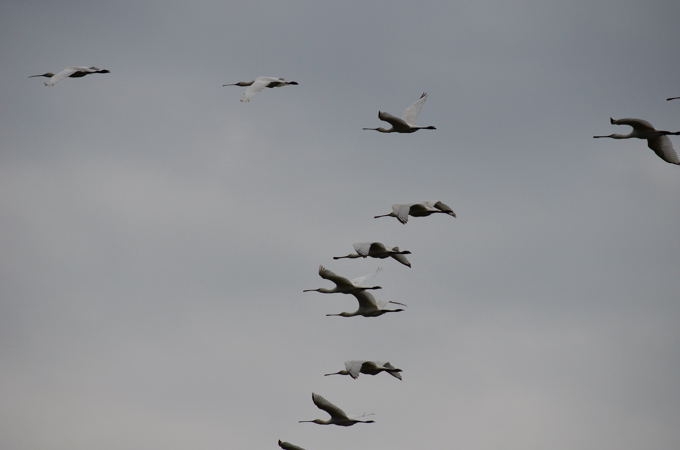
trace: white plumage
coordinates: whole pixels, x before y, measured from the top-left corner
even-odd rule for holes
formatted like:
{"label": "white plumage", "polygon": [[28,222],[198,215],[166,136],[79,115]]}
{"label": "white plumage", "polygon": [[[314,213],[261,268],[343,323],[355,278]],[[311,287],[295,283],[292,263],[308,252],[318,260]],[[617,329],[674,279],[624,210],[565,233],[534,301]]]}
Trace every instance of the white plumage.
{"label": "white plumage", "polygon": [[403,204],[396,204],[392,205],[392,212],[385,214],[373,216],[374,218],[385,217],[395,217],[403,224],[407,223],[409,215],[415,217],[422,217],[437,213],[441,213],[449,215],[455,218],[456,216],[455,212],[447,205],[440,201],[433,202],[427,201]]}
{"label": "white plumage", "polygon": [[344,362],[345,369],[337,372],[325,374],[325,376],[334,375],[348,375],[354,379],[357,379],[361,373],[369,375],[376,375],[382,372],[385,372],[400,380],[402,379],[401,374],[402,370],[395,367],[389,362],[358,360],[352,360]]}
{"label": "white plumage", "polygon": [[51,87],[64,78],[80,78],[93,73],[110,73],[110,71],[106,69],[102,69],[95,66],[72,66],[64,69],[56,74],[49,72],[43,74],[28,76],[31,77],[44,77],[49,78],[43,85]]}
{"label": "white plumage", "polygon": [[319,409],[323,410],[329,414],[330,418],[326,420],[321,419],[307,420],[301,420],[298,422],[310,422],[318,424],[327,425],[332,424],[342,426],[350,426],[356,423],[373,423],[373,420],[364,420],[352,419],[341,409],[327,400],[319,394],[313,393],[312,395],[312,399],[314,403]]}
{"label": "white plumage", "polygon": [[627,134],[616,134],[592,136],[596,138],[629,139],[632,138],[645,139],[649,148],[658,156],[665,161],[669,163],[679,165],[680,161],[676,152],[668,135],[679,135],[680,132],[673,132],[655,129],[650,122],[642,119],[630,118],[616,119],[610,118],[611,125],[628,125],[633,128],[631,132]]}
{"label": "white plumage", "polygon": [[428,97],[427,93],[423,92],[418,100],[404,110],[401,118],[386,112],[379,110],[378,115],[379,119],[390,124],[391,128],[387,129],[382,127],[374,128],[362,128],[365,130],[373,130],[385,133],[412,133],[420,129],[425,129],[434,130],[437,128],[433,126],[417,126],[416,123],[423,106]]}
{"label": "white plumage", "polygon": [[288,81],[283,78],[266,76],[261,76],[252,81],[244,81],[221,85],[224,86],[237,86],[246,87],[240,100],[242,102],[250,102],[250,101],[254,95],[266,88],[271,88],[292,85],[298,85],[299,83],[295,81]]}

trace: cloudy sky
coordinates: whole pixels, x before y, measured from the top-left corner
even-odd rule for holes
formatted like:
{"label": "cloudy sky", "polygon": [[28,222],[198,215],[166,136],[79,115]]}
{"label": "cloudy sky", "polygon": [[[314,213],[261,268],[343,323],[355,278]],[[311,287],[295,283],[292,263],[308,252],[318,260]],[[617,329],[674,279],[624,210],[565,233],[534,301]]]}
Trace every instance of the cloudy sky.
{"label": "cloudy sky", "polygon": [[[640,141],[592,140],[593,135],[627,131],[609,124],[609,117],[643,117],[660,129],[680,130],[680,104],[663,100],[680,92],[677,21],[680,3],[673,0],[375,1],[75,1],[4,0],[0,7],[0,447],[9,450],[210,450],[275,448],[279,438],[312,450],[369,449],[546,450],[664,450],[680,447],[680,168],[660,160]],[[351,296],[300,292],[329,284],[316,274],[320,263],[350,278],[383,267],[376,296],[409,304],[407,311],[369,319],[324,316],[356,307]],[[418,121],[438,129],[399,136],[360,130],[380,125],[378,108],[398,114],[425,90],[431,95]],[[459,217],[412,218],[405,227],[392,218],[372,219],[395,203],[442,199]],[[411,250],[412,270],[388,260],[331,260],[352,250],[352,243],[376,240]],[[377,423],[346,428],[296,423],[325,415],[310,402],[316,391],[354,415],[369,414]],[[349,359],[388,360],[405,371],[401,382],[388,376],[322,377]],[[243,88],[220,86],[261,75],[283,76],[301,85],[261,92],[249,105],[238,102]],[[98,65],[112,73],[65,80],[51,88],[28,76],[72,65]]]}

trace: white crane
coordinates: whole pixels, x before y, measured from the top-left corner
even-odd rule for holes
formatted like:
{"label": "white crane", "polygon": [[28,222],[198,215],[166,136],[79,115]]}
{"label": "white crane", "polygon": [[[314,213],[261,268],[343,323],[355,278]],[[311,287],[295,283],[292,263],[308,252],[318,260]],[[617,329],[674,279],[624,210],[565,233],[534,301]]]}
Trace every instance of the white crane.
{"label": "white crane", "polygon": [[376,375],[382,372],[388,373],[397,379],[402,380],[401,374],[402,370],[395,367],[389,362],[357,360],[353,360],[344,362],[345,369],[337,372],[324,374],[325,376],[334,375],[349,375],[354,379],[358,378],[360,373],[371,375]]}
{"label": "white crane", "polygon": [[677,100],[675,99],[680,99],[680,97],[670,97],[666,99],[666,101]]}
{"label": "white crane", "polygon": [[299,83],[295,81],[287,81],[283,78],[278,77],[260,76],[251,81],[243,81],[222,85],[223,87],[228,86],[236,86],[247,87],[243,93],[240,102],[249,102],[255,94],[261,91],[265,88],[271,88],[292,85],[298,85]]}
{"label": "white crane", "polygon": [[351,280],[338,275],[321,265],[319,267],[319,275],[323,278],[333,282],[336,287],[331,288],[304,289],[303,292],[309,292],[314,291],[322,293],[337,293],[352,294],[360,291],[369,290],[382,289],[382,286],[362,286],[361,284],[374,276],[383,269],[379,266],[374,273],[355,278]]}
{"label": "white crane", "polygon": [[631,138],[646,139],[648,147],[658,156],[665,161],[672,164],[680,165],[680,160],[676,152],[673,147],[668,135],[680,135],[680,132],[673,132],[662,130],[656,130],[651,123],[645,120],[633,118],[628,118],[618,119],[610,118],[611,125],[628,125],[633,128],[631,132],[627,134],[616,134],[593,136],[595,138],[629,139]]}
{"label": "white crane", "polygon": [[449,215],[455,218],[456,216],[455,212],[447,205],[440,201],[433,202],[427,201],[423,201],[421,202],[402,204],[396,204],[392,205],[392,212],[385,214],[373,216],[374,218],[387,217],[395,217],[403,224],[407,223],[409,215],[415,217],[422,217],[437,213],[441,213]]}
{"label": "white crane", "polygon": [[301,447],[285,441],[278,440],[278,444],[282,449],[287,450],[305,450],[305,449]]}
{"label": "white crane", "polygon": [[307,420],[300,420],[299,423],[308,422],[324,425],[328,425],[330,424],[342,426],[350,426],[356,423],[374,423],[374,420],[361,420],[349,418],[344,411],[330,402],[320,395],[312,392],[312,399],[314,403],[319,409],[323,410],[329,414],[330,418],[326,420],[321,419]]}
{"label": "white crane", "polygon": [[333,257],[334,260],[346,258],[354,259],[355,258],[364,258],[369,257],[383,259],[390,257],[406,266],[411,267],[411,263],[409,261],[404,255],[411,254],[411,252],[407,250],[401,250],[395,246],[390,249],[380,242],[364,242],[360,243],[354,243],[353,247],[356,253],[351,253],[344,256],[337,256]]}
{"label": "white crane", "polygon": [[28,76],[31,77],[44,77],[49,78],[43,85],[52,87],[61,80],[68,77],[73,78],[80,78],[93,73],[110,73],[110,71],[106,69],[102,69],[95,66],[85,67],[87,66],[72,66],[64,69],[56,74],[49,72],[42,74]]}
{"label": "white crane", "polygon": [[376,317],[391,312],[400,312],[405,310],[401,308],[397,309],[386,309],[387,304],[390,303],[405,306],[405,304],[395,301],[377,300],[369,291],[364,290],[352,293],[352,295],[357,299],[359,306],[357,310],[353,312],[343,312],[335,314],[326,314],[326,316],[331,316],[352,317],[356,316],[371,317]]}
{"label": "white crane", "polygon": [[416,124],[417,118],[424,104],[428,97],[427,93],[423,92],[417,101],[405,109],[400,118],[389,113],[379,110],[378,115],[379,119],[390,124],[391,128],[387,129],[382,127],[374,128],[363,128],[363,130],[373,130],[385,133],[412,133],[420,129],[436,130],[436,127],[432,126],[417,126]]}

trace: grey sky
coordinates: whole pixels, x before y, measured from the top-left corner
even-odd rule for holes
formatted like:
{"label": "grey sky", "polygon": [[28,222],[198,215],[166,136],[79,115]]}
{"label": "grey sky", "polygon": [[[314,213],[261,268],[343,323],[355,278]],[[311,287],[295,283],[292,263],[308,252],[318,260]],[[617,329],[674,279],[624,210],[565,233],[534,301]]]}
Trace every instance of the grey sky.
{"label": "grey sky", "polygon": [[[609,125],[609,116],[645,118],[661,129],[680,130],[680,103],[663,100],[680,93],[677,27],[680,4],[673,1],[398,1],[346,2],[7,1],[0,3],[0,395],[0,448],[11,450],[198,450],[275,448],[279,437],[312,450],[429,448],[471,450],[663,450],[680,447],[680,237],[680,168],[661,161],[640,141],[592,140],[593,135],[625,131]],[[300,292],[326,283],[316,275],[319,263],[350,277],[382,267],[377,295],[409,304],[407,311],[373,319],[324,317],[356,306],[351,296]],[[379,125],[378,108],[398,114],[424,91],[431,93],[418,121],[439,129],[407,135],[385,135],[360,129]],[[459,217],[413,218],[405,227],[393,219],[371,219],[395,203],[440,199],[453,207]],[[323,415],[310,401],[316,391],[352,414],[374,413],[375,424],[345,428],[296,423]],[[412,270],[388,260],[331,260],[352,250],[352,242],[377,240],[411,250]],[[353,380],[321,374],[341,369],[346,359],[387,359],[405,371],[402,383],[386,375]],[[301,85],[263,91],[249,104],[240,104],[241,88],[220,85],[261,75],[283,76]],[[71,65],[98,65],[112,73],[62,81],[51,89],[26,76]]]}

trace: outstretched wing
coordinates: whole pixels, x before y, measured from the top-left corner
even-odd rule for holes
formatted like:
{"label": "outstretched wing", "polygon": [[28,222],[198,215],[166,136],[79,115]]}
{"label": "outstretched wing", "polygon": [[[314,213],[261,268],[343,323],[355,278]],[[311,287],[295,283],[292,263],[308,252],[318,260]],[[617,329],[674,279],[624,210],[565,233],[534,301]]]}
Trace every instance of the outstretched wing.
{"label": "outstretched wing", "polygon": [[361,256],[365,257],[369,255],[370,249],[372,245],[372,243],[364,242],[360,243],[354,243],[353,246],[354,250]]}
{"label": "outstretched wing", "polygon": [[370,245],[369,252],[372,253],[376,254],[385,253],[387,250],[384,244],[380,242],[372,242]]}
{"label": "outstretched wing", "polygon": [[407,204],[396,204],[392,205],[392,209],[397,218],[402,224],[406,224],[408,220],[409,210],[410,212],[411,205]]}
{"label": "outstretched wing", "polygon": [[665,161],[669,163],[676,164],[680,164],[680,160],[676,152],[673,147],[672,143],[669,137],[665,135],[662,135],[657,137],[651,138],[647,140],[648,147],[653,150],[655,154]]}
{"label": "outstretched wing", "polygon": [[373,295],[367,290],[356,292],[352,294],[356,298],[359,303],[359,310],[370,311],[378,309],[378,305],[377,301]]}
{"label": "outstretched wing", "polygon": [[245,89],[241,98],[240,102],[249,102],[253,96],[267,87],[270,82],[278,80],[277,78],[271,77],[257,77],[252,84]]}
{"label": "outstretched wing", "polygon": [[456,217],[456,215],[452,208],[440,201],[436,201],[433,206],[437,209],[455,217]]}
{"label": "outstretched wing", "polygon": [[380,120],[390,123],[395,129],[406,129],[410,128],[408,123],[402,119],[389,113],[383,111],[379,111],[378,116]]}
{"label": "outstretched wing", "polygon": [[[392,258],[404,265],[408,267],[412,267],[410,262],[405,255],[396,253],[391,255]],[[399,247],[395,247],[391,250],[395,251],[399,251]]]}
{"label": "outstretched wing", "polygon": [[345,367],[350,376],[354,379],[358,378],[364,361],[357,360],[353,360],[351,361],[346,361],[345,363]]}
{"label": "outstretched wing", "polygon": [[357,277],[350,280],[353,285],[359,287],[364,286],[364,283],[373,278],[380,272],[382,271],[382,267],[379,266],[374,272]]}
{"label": "outstretched wing", "polygon": [[282,449],[287,450],[305,450],[305,449],[301,447],[285,441],[278,440],[278,444]]}
{"label": "outstretched wing", "polygon": [[417,118],[422,109],[423,106],[428,97],[428,93],[423,92],[417,101],[405,109],[402,115],[404,121],[410,126],[415,126],[416,124]]}
{"label": "outstretched wing", "polygon": [[655,131],[655,129],[651,123],[647,121],[642,119],[632,118],[628,118],[616,119],[610,118],[610,123],[614,125],[628,125],[632,127],[637,130],[644,131]]}
{"label": "outstretched wing", "polygon": [[79,71],[87,71],[90,69],[87,67],[82,67],[74,66],[72,67],[68,67],[57,73],[43,83],[47,86],[54,86],[58,82],[65,78],[66,78]]}
{"label": "outstretched wing", "polygon": [[312,398],[315,405],[320,409],[325,411],[333,417],[349,419],[345,412],[327,400],[319,394],[313,393]]}
{"label": "outstretched wing", "polygon": [[353,283],[348,279],[344,277],[338,275],[323,266],[319,266],[319,275],[323,278],[333,282],[339,287],[352,287]]}

